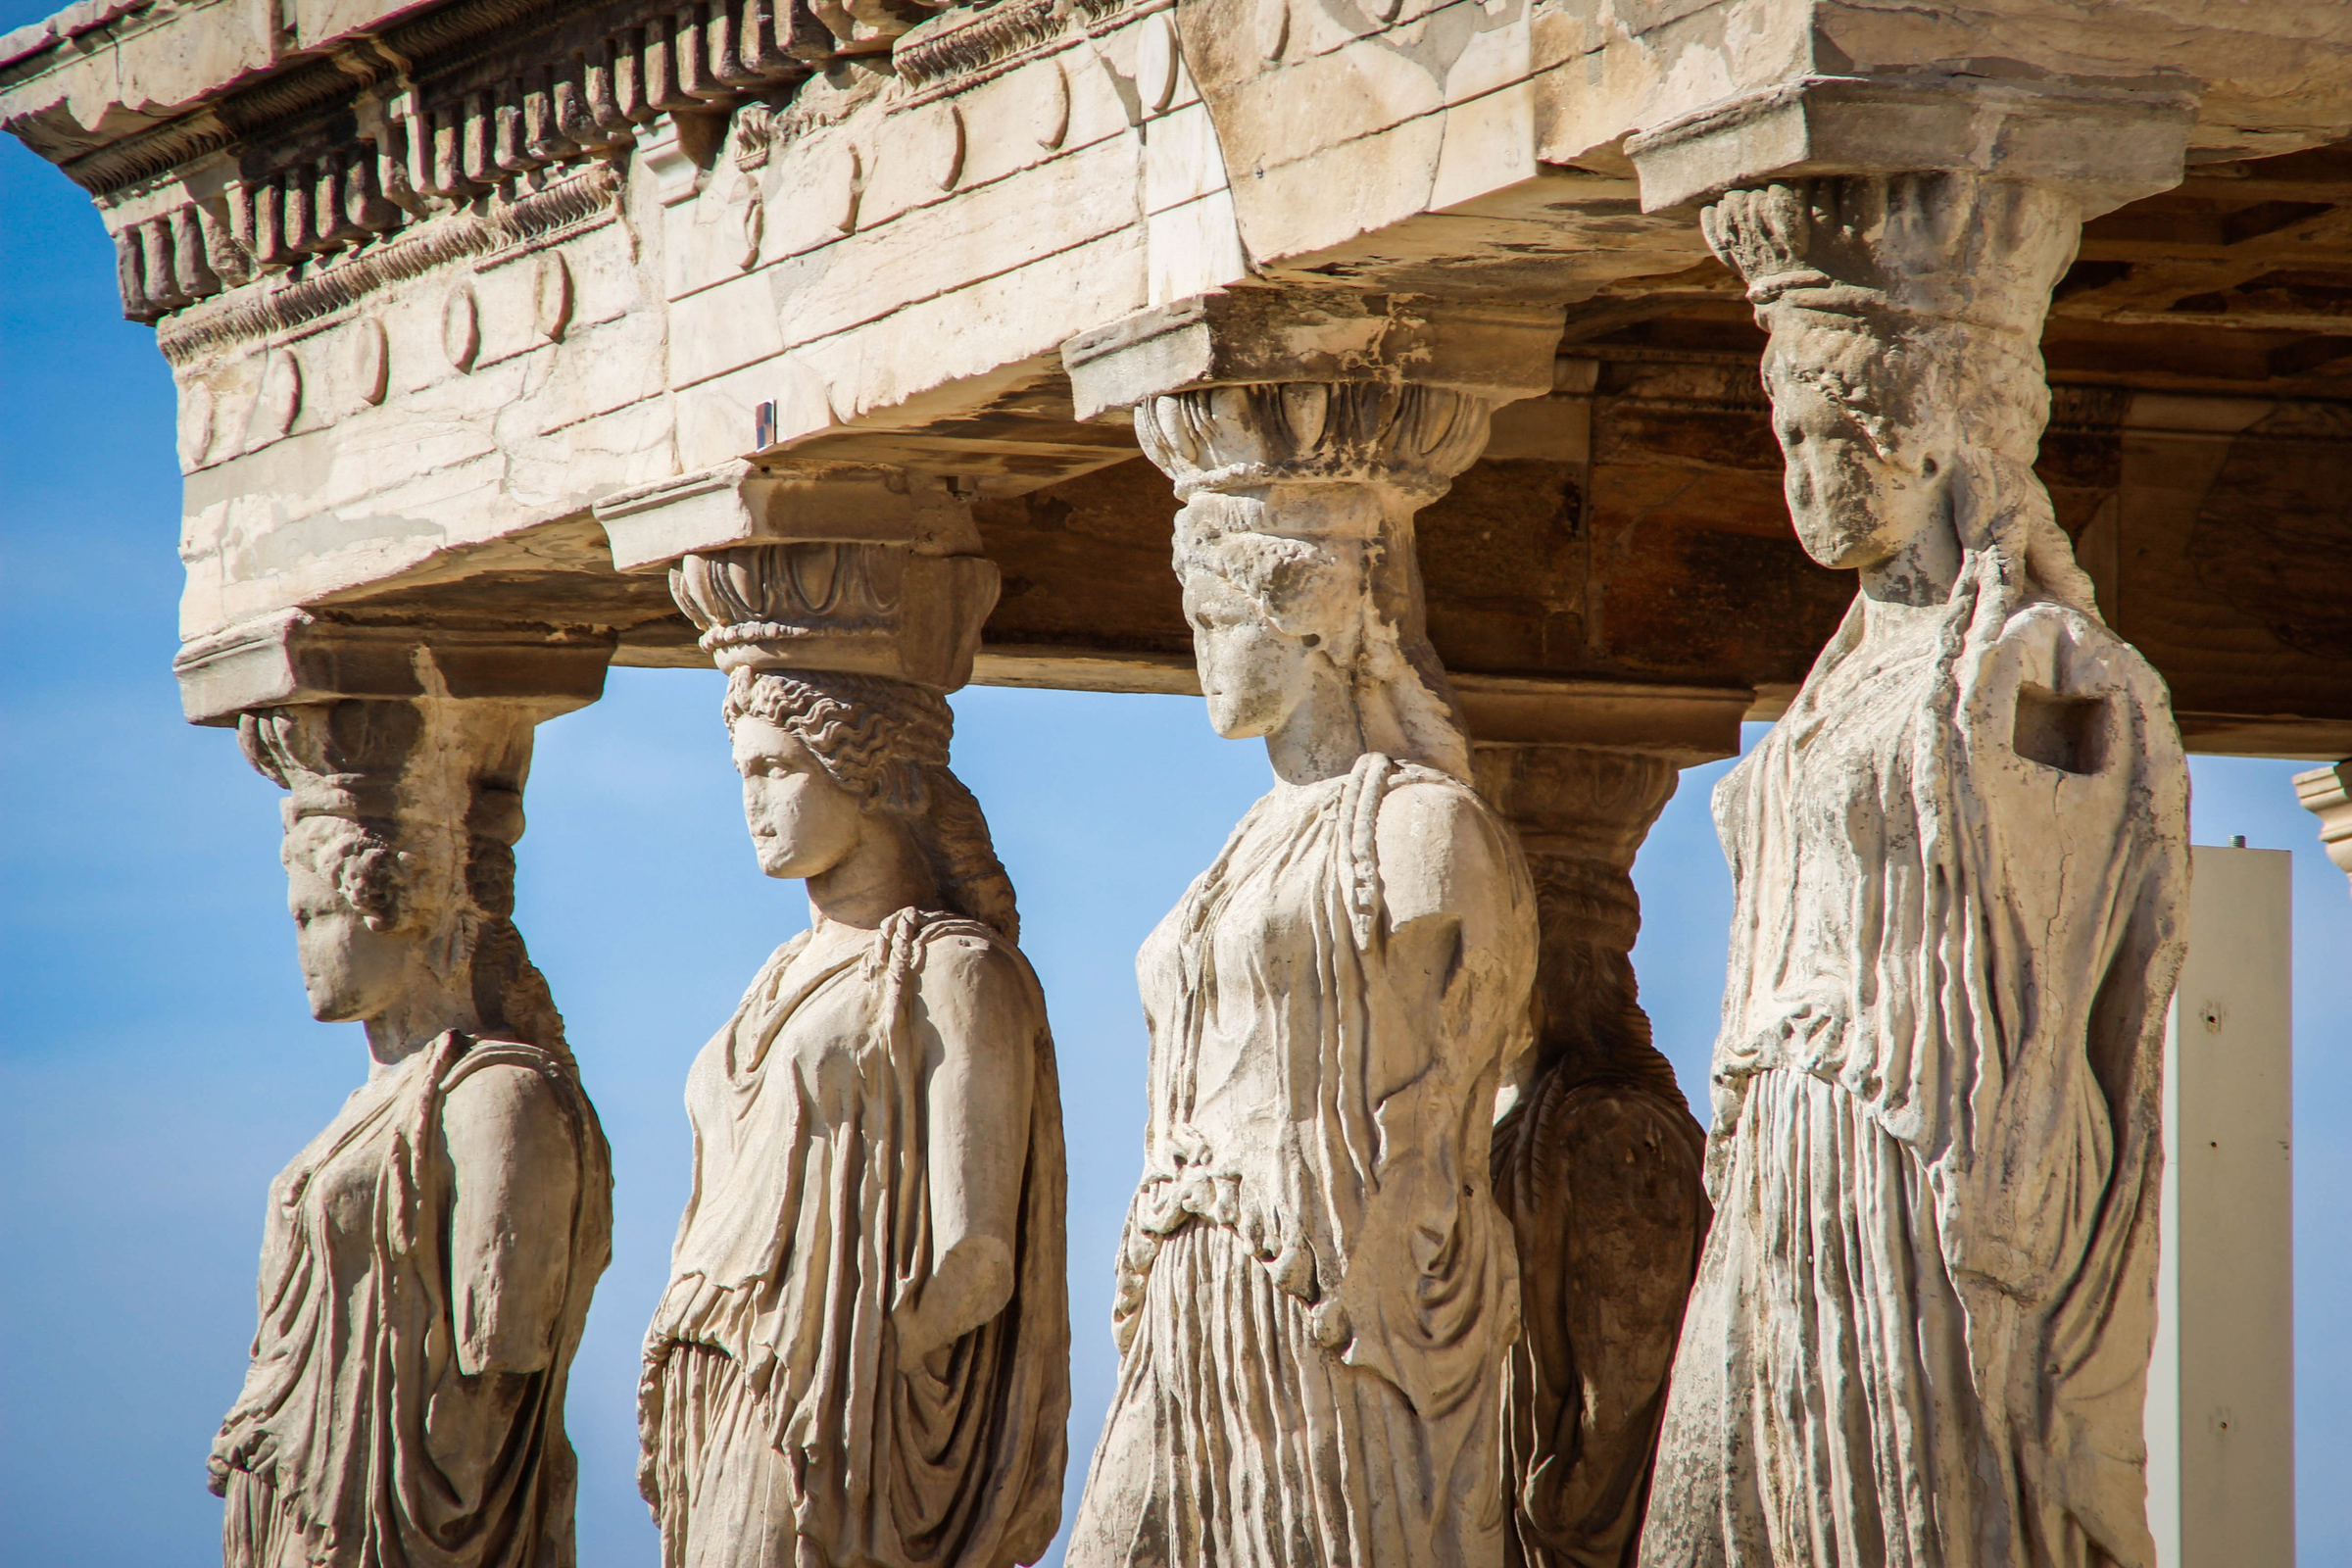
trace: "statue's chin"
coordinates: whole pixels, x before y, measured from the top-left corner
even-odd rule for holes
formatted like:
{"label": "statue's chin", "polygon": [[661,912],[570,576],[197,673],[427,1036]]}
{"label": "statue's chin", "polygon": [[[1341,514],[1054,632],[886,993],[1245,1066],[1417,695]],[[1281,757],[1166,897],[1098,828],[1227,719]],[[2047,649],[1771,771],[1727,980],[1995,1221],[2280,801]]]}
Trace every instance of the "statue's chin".
{"label": "statue's chin", "polygon": [[368,1014],[364,1004],[338,990],[314,985],[307,990],[312,1014],[318,1022],[349,1022],[364,1021]]}
{"label": "statue's chin", "polygon": [[1208,716],[1213,729],[1223,738],[1237,740],[1261,738],[1271,733],[1278,727],[1282,715],[1276,710],[1277,705],[1266,701],[1232,697],[1212,691],[1207,696]]}
{"label": "statue's chin", "polygon": [[1817,564],[1829,569],[1855,570],[1874,564],[1889,555],[1867,518],[1858,525],[1840,519],[1835,519],[1815,525],[1798,527],[1800,541],[1808,556]]}

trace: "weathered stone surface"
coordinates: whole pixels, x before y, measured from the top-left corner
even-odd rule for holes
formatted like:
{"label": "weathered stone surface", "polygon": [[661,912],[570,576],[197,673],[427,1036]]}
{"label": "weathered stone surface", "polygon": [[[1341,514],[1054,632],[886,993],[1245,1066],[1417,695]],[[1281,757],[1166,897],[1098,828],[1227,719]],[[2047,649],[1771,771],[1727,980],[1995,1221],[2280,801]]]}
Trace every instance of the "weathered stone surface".
{"label": "weathered stone surface", "polygon": [[[952,717],[941,693],[962,680],[936,653],[958,648],[965,667],[995,586],[987,562],[823,539],[687,556],[670,580],[729,682],[724,708],[756,855],[763,873],[808,882],[812,925],[777,950],[690,1071],[685,1099],[696,1131],[694,1188],[644,1353],[641,1484],[662,1531],[664,1562],[683,1568],[800,1568],[808,1563],[1004,1568],[1042,1556],[1059,1525],[1068,1392],[1063,1145],[1054,1058],[1041,989],[1020,951],[1015,900],[977,804],[948,765]],[[874,602],[875,558],[911,567],[976,566],[989,574],[988,596]],[[876,673],[876,644],[904,644]]]}
{"label": "weathered stone surface", "polygon": [[1558,330],[1557,314],[1539,308],[1455,307],[1444,301],[1336,289],[1239,287],[1172,303],[1070,339],[1061,354],[1072,382],[1075,415],[1084,419],[1174,392],[1299,378],[1325,384],[1412,385],[1446,389],[1494,406],[1550,391]]}
{"label": "weathered stone surface", "polygon": [[[2066,176],[2076,146],[2137,150],[2078,190],[2103,202],[2163,181],[2180,138],[2201,159],[2180,188],[2094,220],[2049,329],[2061,382],[2308,403],[2343,395],[2339,294],[2352,283],[2340,148],[2352,40],[2337,8],[2279,3],[2219,15],[2159,1],[2087,17],[2025,0],[1919,12],[1744,0],[1646,9],[1403,4],[1328,14],[1269,0],[955,8],[929,18],[820,5],[565,8],[525,0],[390,6],[320,2],[269,29],[225,6],[77,6],[0,50],[0,119],[91,188],[116,238],[126,311],[154,321],[181,387],[179,445],[187,471],[185,638],[208,640],[290,611],[472,614],[613,636],[623,662],[699,662],[657,583],[617,583],[597,509],[737,463],[887,466],[998,501],[1069,483],[1135,451],[1125,430],[1080,421],[1060,347],[1189,298],[1250,299],[1274,282],[1360,304],[1412,298],[1428,319],[1535,318],[1568,301],[1573,362],[1606,368],[1591,398],[1554,388],[1549,445],[1497,446],[1495,460],[1569,464],[1582,508],[1496,497],[1504,521],[1457,564],[1437,516],[1425,541],[1434,635],[1459,673],[1759,688],[1771,712],[1829,629],[1750,443],[1752,393],[1683,411],[1673,472],[1612,472],[1614,382],[1658,386],[1702,364],[1737,384],[1747,331],[1682,198],[1730,181],[1865,161]],[[2352,668],[2269,606],[2278,581],[2328,603],[2298,533],[2175,514],[2245,491],[2199,478],[2229,430],[2132,438],[2114,512],[2082,521],[2106,607],[2165,672],[2195,745],[2330,757],[2352,746]],[[1163,687],[1180,664],[1139,624],[980,656],[980,676]],[[2325,497],[2348,444],[2306,430],[2287,469],[2262,466],[2289,438],[2277,420],[2242,435],[2256,473]],[[1423,378],[1540,390],[1499,340]],[[1542,596],[1451,591],[1513,557],[1541,563]],[[1220,378],[1300,346],[1230,333]],[[1699,146],[1742,150],[1688,180],[1665,171]],[[627,565],[674,557],[684,537],[645,543]]]}
{"label": "weathered stone surface", "polygon": [[[310,0],[260,11],[92,0],[0,42],[0,121],[92,191],[114,241],[125,314],[154,324],[179,386],[188,716],[419,713],[500,756],[530,713],[595,697],[605,662],[720,662],[762,866],[810,879],[817,933],[779,955],[696,1071],[703,1183],[649,1352],[647,1480],[674,1561],[1018,1561],[1052,1536],[1065,1389],[1051,1043],[978,812],[947,770],[939,695],[968,679],[1201,692],[1228,734],[1267,734],[1282,781],[1146,952],[1155,1120],[1121,1276],[1126,1367],[1074,1560],[1625,1561],[1703,1198],[1632,993],[1626,860],[1677,765],[1735,751],[1740,718],[1788,715],[1718,802],[1743,900],[1711,1180],[1724,1213],[1700,1271],[1646,1560],[1800,1562],[1823,1528],[1997,1561],[2142,1560],[2132,1461],[2150,1195],[2146,1024],[2164,989],[2180,827],[2171,709],[2194,747],[2335,759],[2352,752],[2351,494],[2352,22],[2338,5],[1790,0],[889,4]],[[496,1066],[567,1083],[559,1044],[471,1045],[460,988],[409,964],[381,1038],[455,1029],[393,1075],[468,1172],[512,1153],[466,1109]],[[249,1555],[351,1526],[343,1449],[255,1479],[265,1392],[221,1452]],[[550,1238],[554,1197],[466,1173],[449,1198],[452,1279],[474,1259],[467,1184]],[[1824,1373],[1758,1329],[1776,1302],[1853,1329],[1853,1367]],[[872,1245],[831,1273],[774,1243],[821,1223]],[[470,815],[449,786],[383,818],[421,843]],[[1779,1235],[1843,1236],[1861,1271],[1826,1284]],[[1273,1415],[1187,1377],[1272,1368]],[[846,1299],[872,1332],[824,1350],[792,1336]],[[1484,1095],[1508,1068],[1519,1100],[1490,1151]],[[946,1455],[906,1436],[941,1423],[975,1438]],[[1826,1482],[1798,1460],[1864,1437]],[[1884,1315],[1918,1325],[1899,1347],[1859,1331]]]}
{"label": "weathered stone surface", "polygon": [[1515,1254],[1484,1182],[1497,1075],[1526,1050],[1535,952],[1534,893],[1509,829],[1473,791],[1459,713],[1423,629],[1411,518],[1485,443],[1488,406],[1455,390],[1408,383],[1292,380],[1165,391],[1135,410],[1137,433],[1185,505],[1176,521],[1176,564],[1211,722],[1228,738],[1264,737],[1278,782],[1144,947],[1138,964],[1152,1040],[1144,1179],[1127,1216],[1114,1310],[1122,1371],[1068,1549],[1075,1566],[1261,1562],[1499,1565],[1504,1544],[1494,1487],[1502,1360],[1519,1330]]}
{"label": "weathered stone surface", "polygon": [[2196,103],[2189,93],[2055,86],[1972,78],[1930,80],[1811,75],[1709,106],[1630,138],[1624,148],[1641,177],[1644,207],[1653,211],[1718,198],[1731,189],[1821,173],[1964,172],[2065,190],[2085,219],[2178,184]]}
{"label": "weathered stone surface", "polygon": [[186,717],[197,723],[234,725],[242,712],[283,705],[354,699],[409,699],[426,697],[521,702],[548,715],[600,699],[612,647],[611,635],[577,628],[548,628],[534,638],[528,628],[506,626],[495,630],[444,625],[422,634],[413,626],[340,621],[291,610],[184,645],[175,662]]}
{"label": "weathered stone surface", "polygon": [[832,542],[921,547],[927,554],[970,545],[970,524],[966,502],[936,477],[867,465],[780,462],[770,466],[738,460],[710,470],[603,498],[593,510],[612,544],[613,564],[623,571],[663,564],[681,556],[771,541]]}
{"label": "weathered stone surface", "polygon": [[563,1022],[512,921],[514,863],[534,719],[576,702],[454,700],[426,652],[414,664],[433,690],[418,701],[344,696],[262,709],[241,718],[240,734],[254,765],[287,789],[285,856],[304,984],[320,1020],[365,1022],[371,1061],[368,1082],[271,1186],[252,1367],[212,1449],[212,1487],[228,1500],[223,1555],[230,1568],[427,1558],[468,1568],[552,1568],[571,1561],[574,1465],[564,1431],[564,1385],[597,1280],[610,1258],[610,1156],[564,1039]]}
{"label": "weathered stone surface", "polygon": [[1867,1559],[1936,1546],[1940,1557],[2022,1565],[2151,1561],[2141,1428],[2153,1314],[2162,1030],[2185,937],[2186,776],[2161,680],[2106,624],[2031,466],[2046,408],[2035,348],[2047,292],[2075,245],[2074,200],[2062,188],[1945,173],[1835,175],[1729,193],[1705,215],[1710,239],[1740,273],[1772,338],[1765,362],[1791,511],[1809,554],[1862,578],[1855,605],[1778,726],[1718,787],[1715,812],[1735,877],[1736,908],[1707,1171],[1716,1217],[1683,1332],[1641,1560],[1666,1564],[1810,1564],[1825,1540]]}
{"label": "weathered stone surface", "polygon": [[[649,1355],[647,1479],[674,1561],[1017,1561],[1052,1536],[1063,1390],[1052,1052],[978,812],[947,770],[939,695],[969,678],[1203,693],[1226,733],[1268,735],[1282,781],[1147,952],[1156,1114],[1122,1277],[1127,1368],[1075,1560],[1621,1561],[1632,1551],[1668,1338],[1704,1203],[1690,1186],[1689,1125],[1640,1038],[1624,863],[1676,765],[1735,751],[1740,718],[1790,714],[1723,796],[1744,906],[1712,1181],[1726,1211],[1701,1273],[1651,1558],[1795,1562],[1811,1522],[1903,1534],[1915,1498],[1871,1494],[1876,1462],[1919,1476],[1918,1540],[1967,1520],[1986,1560],[2139,1559],[2130,1472],[2147,1158],[2144,1017],[2163,986],[2180,822],[2169,703],[2195,746],[2335,759],[2352,752],[2352,559],[2342,549],[2352,393],[2352,19],[2325,4],[1569,0],[1012,0],[973,7],[833,0],[299,0],[271,11],[92,0],[0,42],[0,121],[92,191],[114,241],[124,313],[155,326],[179,387],[187,712],[524,714],[594,698],[605,662],[720,662],[764,868],[811,880],[818,930],[765,970],[694,1081],[705,1181]],[[1823,1417],[1821,1444],[1886,1438],[1821,1484],[1746,1415],[1828,1385],[1752,1330],[1774,1300],[1921,1322],[1908,1349],[1855,1337],[1882,1398]],[[1818,1290],[1773,1230],[1820,1222],[1884,1269]],[[1283,1413],[1204,1410],[1182,1372],[1271,1366]],[[395,1035],[469,1027],[444,979],[408,971]],[[772,1244],[821,1222],[872,1246],[822,1279]],[[456,1152],[475,1150],[457,1057],[417,1076]],[[821,1350],[791,1336],[852,1298],[871,1333]],[[226,1457],[255,1553],[283,1526]],[[1492,1152],[1483,1096],[1507,1066],[1522,1098]],[[940,1422],[980,1437],[946,1456],[905,1436]],[[856,1096],[797,1093],[881,1055]],[[1893,912],[1863,937],[1839,923],[1865,893]],[[789,1200],[783,1171],[851,1184]],[[1019,1150],[955,1130],[1022,1125]],[[1982,937],[1952,959],[1934,920]],[[1905,903],[1932,869],[1950,902]]]}
{"label": "weathered stone surface", "polygon": [[2293,781],[2300,804],[2320,818],[2320,837],[2331,861],[2352,877],[2352,787],[2347,786],[2345,762],[2297,774]]}
{"label": "weathered stone surface", "polygon": [[1542,933],[1535,1002],[1536,1043],[1494,1132],[1493,1191],[1512,1224],[1519,1264],[1523,1329],[1509,1360],[1502,1409],[1507,1562],[1538,1568],[1630,1564],[1635,1558],[1681,1322],[1711,1214],[1702,1184],[1703,1138],[1639,1004],[1630,955],[1641,919],[1630,872],[1642,840],[1675,787],[1675,765],[1655,754],[1582,746],[1481,744],[1474,753],[1480,790],[1513,824],[1533,874]]}

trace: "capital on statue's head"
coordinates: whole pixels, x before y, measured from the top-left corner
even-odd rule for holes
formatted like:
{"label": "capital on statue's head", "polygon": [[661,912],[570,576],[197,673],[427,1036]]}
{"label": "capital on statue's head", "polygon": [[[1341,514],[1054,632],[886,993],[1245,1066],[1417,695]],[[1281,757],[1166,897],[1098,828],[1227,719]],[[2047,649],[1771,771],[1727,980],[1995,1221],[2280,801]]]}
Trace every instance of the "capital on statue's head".
{"label": "capital on statue's head", "polygon": [[999,595],[999,569],[982,556],[925,556],[899,544],[802,541],[749,546],[681,558],[670,570],[671,596],[702,632],[700,645],[722,670],[800,670],[879,676],[945,693],[967,683],[983,625]]}
{"label": "capital on statue's head", "polygon": [[2080,229],[2069,197],[2047,186],[1955,172],[1819,175],[1728,192],[1701,212],[1702,230],[1715,253],[1740,273],[1764,325],[1782,309],[1853,317],[1914,318],[2037,339],[2051,288],[2073,258]]}

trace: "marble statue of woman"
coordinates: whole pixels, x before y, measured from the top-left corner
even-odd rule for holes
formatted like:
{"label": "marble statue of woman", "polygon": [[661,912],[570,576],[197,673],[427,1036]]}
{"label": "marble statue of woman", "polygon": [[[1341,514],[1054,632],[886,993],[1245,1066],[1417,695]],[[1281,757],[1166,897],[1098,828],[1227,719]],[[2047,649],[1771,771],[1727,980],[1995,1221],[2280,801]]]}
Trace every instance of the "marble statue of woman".
{"label": "marble statue of woman", "polygon": [[2140,1423],[2154,1314],[2162,1022],[2182,952],[2187,773],[2162,680],[2102,619],[2032,466],[2048,405],[2037,341],[2050,287],[2072,256],[2076,223],[2062,197],[2025,184],[1937,174],[1826,178],[1729,194],[1706,218],[1709,241],[1741,271],[1771,339],[1765,362],[1796,530],[1814,560],[1860,572],[1860,594],[1783,719],[1718,787],[1713,808],[1737,886],[1707,1171],[1716,1217],[1684,1326],[1641,1561],[1652,1567],[2152,1568]]}
{"label": "marble statue of woman", "polygon": [[[1415,387],[1238,387],[1162,397],[1137,411],[1138,434],[1186,498],[1174,550],[1212,724],[1228,738],[1264,736],[1277,780],[1141,950],[1138,970],[1152,1038],[1145,1172],[1125,1224],[1114,1311],[1121,1374],[1067,1554],[1071,1568],[1499,1568],[1503,1530],[1498,1445],[1501,1369],[1519,1323],[1512,1236],[1487,1183],[1498,1072],[1527,1050],[1537,924],[1531,883],[1510,831],[1465,782],[1470,761],[1448,689],[1421,628],[1410,513],[1436,490],[1415,444],[1478,450],[1485,414],[1468,401]],[[1373,471],[1402,483],[1338,483],[1367,451],[1397,460]],[[1306,482],[1286,486],[1286,445]]]}
{"label": "marble statue of woman", "polygon": [[369,1079],[270,1186],[251,1371],[211,1453],[212,1488],[226,1498],[223,1559],[230,1568],[559,1568],[572,1564],[575,1465],[564,1429],[565,1376],[610,1248],[610,1158],[549,994],[512,922],[514,858],[531,733],[528,717],[466,705],[353,700],[266,710],[240,724],[249,759],[288,791],[284,852],[303,977],[318,1019],[366,1022]]}
{"label": "marble statue of woman", "polygon": [[734,668],[724,704],[759,865],[769,876],[807,879],[812,926],[777,950],[690,1071],[686,1099],[694,1133],[695,1185],[675,1242],[671,1280],[649,1334],[641,1395],[641,1484],[662,1527],[665,1568],[1000,1568],[1041,1557],[1058,1527],[1068,1400],[1063,1152],[1054,1054],[1039,985],[1018,949],[1015,903],[976,802],[948,768],[951,711],[936,692],[877,676]]}

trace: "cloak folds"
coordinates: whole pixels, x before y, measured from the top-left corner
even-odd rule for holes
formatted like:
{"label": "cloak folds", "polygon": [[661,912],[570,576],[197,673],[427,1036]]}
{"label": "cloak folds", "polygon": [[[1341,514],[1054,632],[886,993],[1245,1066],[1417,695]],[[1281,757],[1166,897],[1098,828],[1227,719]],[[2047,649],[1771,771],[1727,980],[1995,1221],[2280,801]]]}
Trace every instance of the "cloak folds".
{"label": "cloak folds", "polygon": [[1719,786],[1714,808],[1737,887],[1725,1013],[1715,1057],[1708,1187],[1717,1214],[1685,1325],[1642,1560],[1652,1565],[2150,1568],[2141,1417],[2154,1316],[2162,1029],[2183,944],[2186,771],[2162,682],[2133,650],[2083,612],[2008,590],[1986,551],[1974,556],[1950,606],[1871,628],[1859,600],[1782,722]]}
{"label": "cloak folds", "polygon": [[952,943],[980,948],[1034,996],[1037,982],[1017,949],[989,925],[906,909],[885,921],[871,945],[796,976],[806,934],[779,948],[690,1072],[686,1102],[695,1130],[695,1187],[675,1244],[671,1282],[649,1332],[641,1392],[642,1486],[663,1528],[665,1561],[748,1568],[818,1561],[832,1568],[995,1568],[1043,1556],[1058,1526],[1068,1399],[1063,1152],[1053,1043],[1042,1026],[1028,1043],[1034,1065],[1012,1297],[1001,1314],[923,1363],[901,1359],[891,1314],[920,1291],[932,1266],[923,1048],[916,1026],[927,956]]}
{"label": "cloak folds", "polygon": [[[213,1446],[212,1490],[228,1498],[223,1554],[233,1568],[570,1568],[576,1466],[563,1425],[565,1378],[596,1282],[610,1259],[610,1161],[606,1144],[568,1057],[520,1042],[473,1039],[452,1031],[355,1093],[337,1117],[272,1183],[260,1284],[260,1324],[244,1388]],[[458,1171],[442,1130],[443,1104],[471,1076],[493,1066],[529,1070],[550,1092],[532,1102],[560,1119],[576,1160],[566,1267],[545,1370],[468,1375],[460,1364],[454,1271],[479,1261],[452,1257],[450,1223]]]}
{"label": "cloak folds", "polygon": [[[1468,787],[1441,772],[1369,755],[1348,775],[1263,798],[1142,951],[1138,966],[1152,1038],[1146,1170],[1122,1238],[1115,1317],[1122,1353],[1120,1381],[1070,1545],[1072,1568],[1370,1568],[1501,1562],[1498,1404],[1503,1356],[1518,1330],[1514,1243],[1486,1184],[1490,1126],[1500,1063],[1526,1046],[1535,944],[1534,897],[1514,838]],[[1454,791],[1506,875],[1464,879],[1517,940],[1464,955],[1434,1007],[1391,969],[1377,830],[1382,808],[1401,788]]]}

